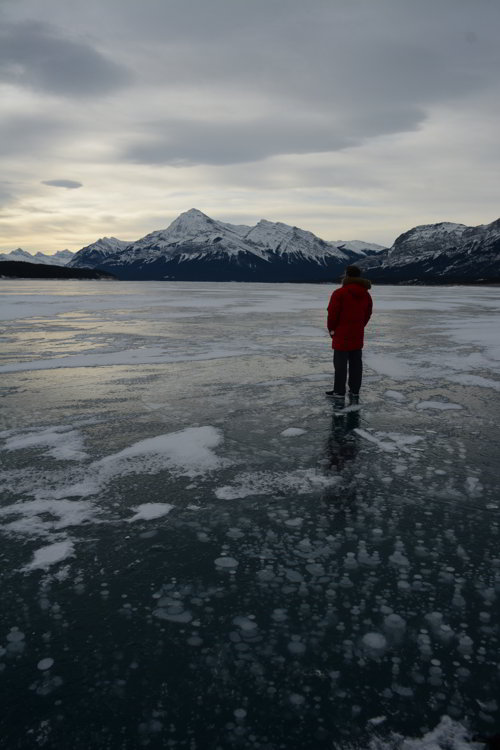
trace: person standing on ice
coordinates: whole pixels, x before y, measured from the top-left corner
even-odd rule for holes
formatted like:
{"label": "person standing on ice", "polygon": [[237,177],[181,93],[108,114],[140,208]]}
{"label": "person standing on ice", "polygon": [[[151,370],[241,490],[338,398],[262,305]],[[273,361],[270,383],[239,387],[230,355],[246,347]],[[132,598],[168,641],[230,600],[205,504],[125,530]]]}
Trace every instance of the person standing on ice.
{"label": "person standing on ice", "polygon": [[362,352],[364,337],[364,329],[372,314],[372,298],[368,291],[371,287],[371,282],[361,277],[361,270],[356,266],[348,266],[340,288],[332,293],[328,307],[327,328],[332,339],[334,374],[334,389],[325,393],[333,397],[335,409],[344,409],[345,401],[347,372],[349,389],[349,405],[359,404],[359,395],[362,379]]}

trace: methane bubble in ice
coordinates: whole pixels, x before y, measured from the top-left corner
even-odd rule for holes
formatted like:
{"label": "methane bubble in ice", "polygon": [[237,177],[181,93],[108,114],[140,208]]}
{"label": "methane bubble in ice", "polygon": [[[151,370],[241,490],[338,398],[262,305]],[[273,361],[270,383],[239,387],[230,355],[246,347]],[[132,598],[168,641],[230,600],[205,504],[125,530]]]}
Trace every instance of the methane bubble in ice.
{"label": "methane bubble in ice", "polygon": [[48,657],[43,659],[38,662],[37,667],[40,671],[45,671],[49,669],[53,666],[54,662],[53,658]]}
{"label": "methane bubble in ice", "polygon": [[406,626],[406,621],[400,616],[396,614],[390,614],[384,618],[384,626],[387,631],[400,632],[404,630]]}
{"label": "methane bubble in ice", "polygon": [[286,609],[277,608],[275,609],[274,609],[271,615],[272,619],[276,622],[282,622],[286,620],[287,618]]}
{"label": "methane bubble in ice", "polygon": [[240,564],[237,560],[231,557],[218,557],[214,562],[217,567],[222,568],[230,569],[231,568],[235,568]]}
{"label": "methane bubble in ice", "polygon": [[19,643],[25,640],[25,634],[21,632],[18,628],[14,627],[8,634],[6,638],[9,643]]}
{"label": "methane bubble in ice", "polygon": [[242,616],[238,616],[233,619],[233,624],[239,627],[241,631],[248,632],[252,632],[257,630],[257,626],[256,622],[248,617]]}
{"label": "methane bubble in ice", "polygon": [[368,632],[363,636],[362,641],[362,645],[368,652],[372,652],[376,654],[380,654],[386,648],[387,644],[386,638],[380,633],[376,632]]}
{"label": "methane bubble in ice", "polygon": [[292,641],[288,643],[288,649],[291,653],[298,654],[296,655],[301,654],[305,652],[306,648],[305,644],[301,642],[298,640],[292,640]]}

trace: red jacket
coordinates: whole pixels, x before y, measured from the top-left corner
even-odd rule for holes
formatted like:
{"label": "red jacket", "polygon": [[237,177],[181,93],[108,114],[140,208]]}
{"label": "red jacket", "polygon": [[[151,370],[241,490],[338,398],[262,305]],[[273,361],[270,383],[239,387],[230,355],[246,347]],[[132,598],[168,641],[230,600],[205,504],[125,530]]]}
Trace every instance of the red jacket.
{"label": "red jacket", "polygon": [[367,290],[372,286],[367,279],[350,277],[344,279],[342,287],[332,293],[328,307],[328,329],[332,334],[332,348],[341,351],[363,349],[364,329],[372,314],[372,298]]}

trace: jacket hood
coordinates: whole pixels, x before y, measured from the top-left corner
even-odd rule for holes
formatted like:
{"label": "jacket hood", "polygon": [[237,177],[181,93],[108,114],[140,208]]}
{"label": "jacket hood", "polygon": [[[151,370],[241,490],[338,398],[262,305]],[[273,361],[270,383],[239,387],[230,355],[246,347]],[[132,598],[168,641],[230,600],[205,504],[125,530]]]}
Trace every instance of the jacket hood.
{"label": "jacket hood", "polygon": [[364,290],[368,291],[371,287],[371,282],[367,279],[360,277],[353,277],[345,276],[342,282],[342,286],[350,286],[349,291],[354,293],[356,296],[356,292]]}

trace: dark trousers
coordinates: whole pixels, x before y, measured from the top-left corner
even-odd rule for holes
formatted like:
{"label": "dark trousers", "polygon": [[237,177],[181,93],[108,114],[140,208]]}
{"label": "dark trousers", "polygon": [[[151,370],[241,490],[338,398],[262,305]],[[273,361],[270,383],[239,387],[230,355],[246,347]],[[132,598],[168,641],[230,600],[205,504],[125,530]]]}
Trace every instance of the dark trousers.
{"label": "dark trousers", "polygon": [[360,390],[362,379],[362,349],[345,351],[334,350],[333,356],[334,374],[334,393],[340,395],[344,396],[346,391],[346,386],[347,372],[349,373],[348,378],[349,391],[354,394],[358,394]]}

